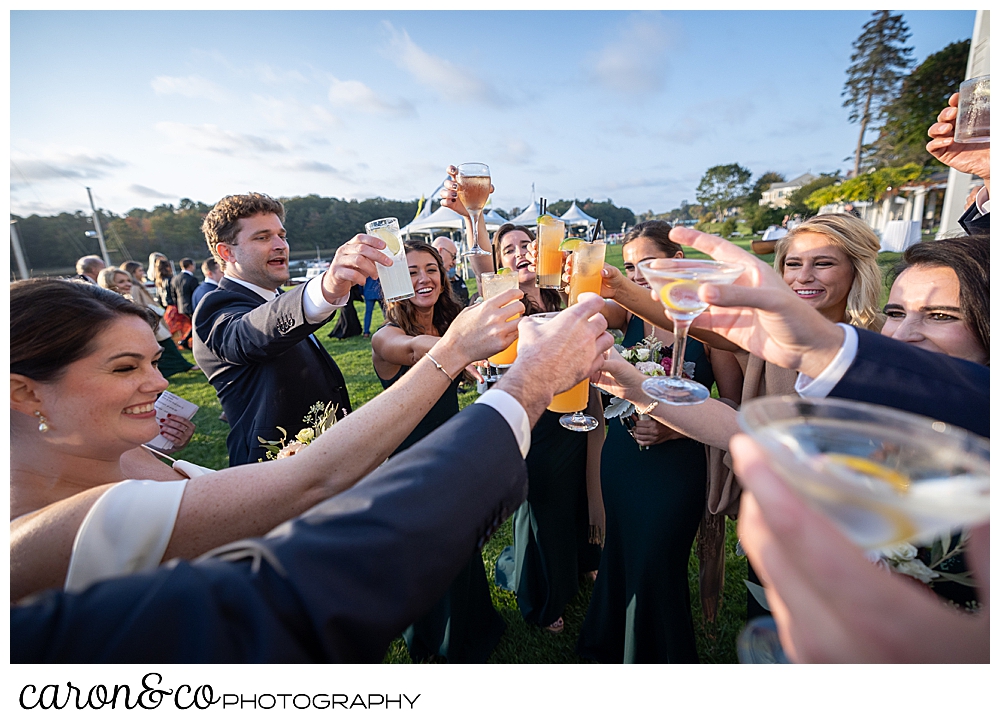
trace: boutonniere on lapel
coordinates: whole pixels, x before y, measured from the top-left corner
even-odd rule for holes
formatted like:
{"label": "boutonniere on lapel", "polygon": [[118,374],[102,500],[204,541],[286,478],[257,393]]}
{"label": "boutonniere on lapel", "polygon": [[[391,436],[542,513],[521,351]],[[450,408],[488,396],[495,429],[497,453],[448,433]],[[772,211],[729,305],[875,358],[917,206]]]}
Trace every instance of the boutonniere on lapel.
{"label": "boutonniere on lapel", "polygon": [[295,327],[295,321],[292,315],[287,314],[278,317],[276,323],[276,328],[279,334],[285,335]]}

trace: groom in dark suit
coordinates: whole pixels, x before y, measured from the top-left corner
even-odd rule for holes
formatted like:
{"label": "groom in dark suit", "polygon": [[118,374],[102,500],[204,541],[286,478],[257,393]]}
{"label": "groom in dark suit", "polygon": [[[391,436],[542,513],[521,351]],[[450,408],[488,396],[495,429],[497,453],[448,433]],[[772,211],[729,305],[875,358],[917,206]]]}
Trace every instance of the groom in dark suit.
{"label": "groom in dark suit", "polygon": [[336,403],[338,419],[352,410],[344,378],[337,365],[313,335],[348,301],[350,286],[377,274],[374,261],[390,264],[389,258],[377,250],[385,245],[379,238],[359,235],[341,247],[326,273],[284,294],[279,289],[289,278],[288,263],[289,249],[283,225],[284,209],[280,202],[258,192],[223,198],[206,217],[202,229],[211,252],[225,269],[218,290],[206,296],[195,312],[193,355],[215,388],[231,428],[227,441],[230,466],[254,462],[265,457],[259,439],[277,440],[282,426],[292,438],[303,426],[303,419],[315,403]]}

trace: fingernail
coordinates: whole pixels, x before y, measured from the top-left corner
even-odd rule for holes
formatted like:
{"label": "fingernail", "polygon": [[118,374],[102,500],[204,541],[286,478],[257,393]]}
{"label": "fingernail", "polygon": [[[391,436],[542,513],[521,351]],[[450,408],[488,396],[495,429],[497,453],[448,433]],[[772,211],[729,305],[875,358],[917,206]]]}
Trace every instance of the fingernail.
{"label": "fingernail", "polygon": [[704,285],[702,288],[702,300],[709,302],[713,302],[718,300],[720,296],[719,289],[713,285]]}

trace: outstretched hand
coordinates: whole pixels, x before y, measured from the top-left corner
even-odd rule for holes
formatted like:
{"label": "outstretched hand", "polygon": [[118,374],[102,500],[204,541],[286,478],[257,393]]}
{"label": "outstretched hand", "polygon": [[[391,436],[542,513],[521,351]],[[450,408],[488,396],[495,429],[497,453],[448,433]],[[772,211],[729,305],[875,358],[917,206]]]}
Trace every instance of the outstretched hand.
{"label": "outstretched hand", "polygon": [[[460,215],[471,219],[470,213],[459,198],[458,193],[459,184],[457,180],[458,172],[458,168],[451,164],[446,171],[448,178],[444,183],[439,194],[441,205],[454,211]],[[494,192],[495,189],[491,183],[490,194]]]}
{"label": "outstretched hand", "polygon": [[843,344],[844,332],[798,297],[773,269],[760,259],[721,238],[683,227],[674,227],[670,233],[671,240],[706,253],[714,259],[743,265],[744,271],[732,285],[704,284],[699,291],[700,298],[712,305],[694,321],[694,326],[712,331],[753,354],[781,367],[797,370],[813,378],[826,368]]}
{"label": "outstretched hand", "polygon": [[504,291],[496,296],[466,308],[454,319],[445,334],[443,339],[454,344],[455,348],[461,351],[466,361],[471,362],[483,360],[506,349],[518,338],[518,321],[525,311],[525,306],[520,300],[524,294],[518,289]]}
{"label": "outstretched hand", "polygon": [[933,140],[927,143],[925,150],[944,164],[964,173],[981,176],[989,189],[990,169],[990,143],[957,143],[954,138],[959,94],[955,93],[949,98],[949,105],[940,112],[936,122],[929,127],[928,134]]}
{"label": "outstretched hand", "polygon": [[386,248],[386,244],[381,238],[365,234],[359,234],[338,248],[332,263],[323,278],[323,292],[327,301],[332,303],[348,295],[353,285],[364,285],[368,278],[376,279],[378,275],[376,263],[391,267],[393,259],[381,250]]}

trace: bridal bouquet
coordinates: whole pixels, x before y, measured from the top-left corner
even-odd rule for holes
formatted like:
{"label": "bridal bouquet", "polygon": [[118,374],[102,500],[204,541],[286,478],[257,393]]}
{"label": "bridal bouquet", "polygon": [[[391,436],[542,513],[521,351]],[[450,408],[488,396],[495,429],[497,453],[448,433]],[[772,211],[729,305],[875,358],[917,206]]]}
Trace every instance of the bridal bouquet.
{"label": "bridal bouquet", "polygon": [[299,431],[292,440],[287,440],[287,431],[278,425],[277,429],[283,434],[279,440],[271,441],[258,437],[259,441],[266,451],[266,458],[270,460],[289,457],[299,452],[312,442],[328,429],[333,426],[336,420],[337,403],[331,402],[325,405],[321,402],[316,402],[309,410],[302,422],[307,426]]}
{"label": "bridal bouquet", "polygon": [[[635,367],[638,371],[647,376],[665,376],[669,374],[672,361],[671,357],[663,355],[663,344],[654,334],[650,334],[634,346],[627,348],[615,343],[615,348],[624,359]],[[620,418],[624,420],[631,417],[637,410],[631,402],[617,397],[613,397],[610,405],[604,410],[604,419]],[[693,377],[695,366],[694,362],[685,361],[683,367],[683,376]]]}

